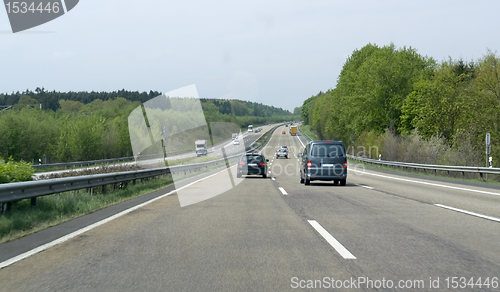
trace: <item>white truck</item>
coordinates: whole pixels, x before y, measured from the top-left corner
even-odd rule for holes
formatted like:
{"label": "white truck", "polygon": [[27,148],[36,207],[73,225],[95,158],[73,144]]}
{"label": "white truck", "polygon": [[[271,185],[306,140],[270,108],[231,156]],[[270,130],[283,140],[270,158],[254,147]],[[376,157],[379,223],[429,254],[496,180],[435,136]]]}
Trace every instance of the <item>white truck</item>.
{"label": "white truck", "polygon": [[207,140],[196,140],[195,143],[195,148],[197,157],[204,155],[207,155],[208,151],[207,150]]}

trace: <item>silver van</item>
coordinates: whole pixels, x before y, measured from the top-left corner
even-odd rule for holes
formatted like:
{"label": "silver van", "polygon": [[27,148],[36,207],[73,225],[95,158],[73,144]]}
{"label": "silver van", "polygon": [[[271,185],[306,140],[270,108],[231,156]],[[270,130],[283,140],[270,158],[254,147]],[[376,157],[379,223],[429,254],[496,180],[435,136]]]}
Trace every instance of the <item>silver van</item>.
{"label": "silver van", "polygon": [[298,156],[302,158],[300,169],[300,183],[304,183],[305,185],[309,185],[311,181],[317,180],[322,181],[333,181],[333,185],[340,183],[341,187],[346,185],[347,171],[347,161],[344,143],[341,141],[311,141],[305,148],[302,154]]}

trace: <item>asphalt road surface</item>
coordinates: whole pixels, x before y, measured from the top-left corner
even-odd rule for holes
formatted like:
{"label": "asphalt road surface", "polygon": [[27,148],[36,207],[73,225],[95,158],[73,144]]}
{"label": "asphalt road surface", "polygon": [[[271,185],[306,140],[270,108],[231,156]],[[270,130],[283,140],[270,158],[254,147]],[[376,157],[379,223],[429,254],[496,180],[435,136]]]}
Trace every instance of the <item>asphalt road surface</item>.
{"label": "asphalt road surface", "polygon": [[[350,164],[346,187],[330,183],[313,181],[309,187],[299,183],[297,154],[306,142],[302,137],[290,136],[286,127],[279,127],[262,153],[269,159],[270,173],[266,179],[259,176],[248,176],[239,184],[210,199],[181,208],[176,193],[164,197],[43,251],[0,269],[0,291],[259,291],[330,290],[347,291],[500,291],[500,189],[493,187],[472,185],[438,179],[414,177],[368,169],[364,170],[358,165]],[[218,188],[229,177],[226,170],[185,187],[184,191],[196,193]],[[289,159],[275,159],[275,153],[282,144],[289,147]]]}

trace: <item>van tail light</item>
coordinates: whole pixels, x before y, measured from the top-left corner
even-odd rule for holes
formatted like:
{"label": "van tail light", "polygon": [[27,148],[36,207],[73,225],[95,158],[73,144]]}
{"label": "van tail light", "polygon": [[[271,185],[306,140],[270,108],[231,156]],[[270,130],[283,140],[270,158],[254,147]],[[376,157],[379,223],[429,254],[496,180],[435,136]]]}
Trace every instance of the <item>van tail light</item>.
{"label": "van tail light", "polygon": [[258,164],[261,166],[265,166],[265,164],[266,163],[262,162]]}
{"label": "van tail light", "polygon": [[347,161],[344,161],[343,166],[343,168],[347,168]]}
{"label": "van tail light", "polygon": [[309,168],[313,165],[312,164],[309,160],[307,163],[307,167]]}
{"label": "van tail light", "polygon": [[246,164],[244,162],[240,162],[239,165],[240,166],[244,166]]}

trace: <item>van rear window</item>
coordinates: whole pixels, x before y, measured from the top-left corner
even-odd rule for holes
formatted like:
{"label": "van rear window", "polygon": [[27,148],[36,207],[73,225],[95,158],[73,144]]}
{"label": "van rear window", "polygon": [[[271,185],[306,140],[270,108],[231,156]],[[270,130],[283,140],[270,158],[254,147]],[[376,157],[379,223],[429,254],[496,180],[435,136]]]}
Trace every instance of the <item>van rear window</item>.
{"label": "van rear window", "polygon": [[311,156],[318,157],[343,157],[344,155],[344,149],[342,145],[334,144],[315,144],[312,149]]}

